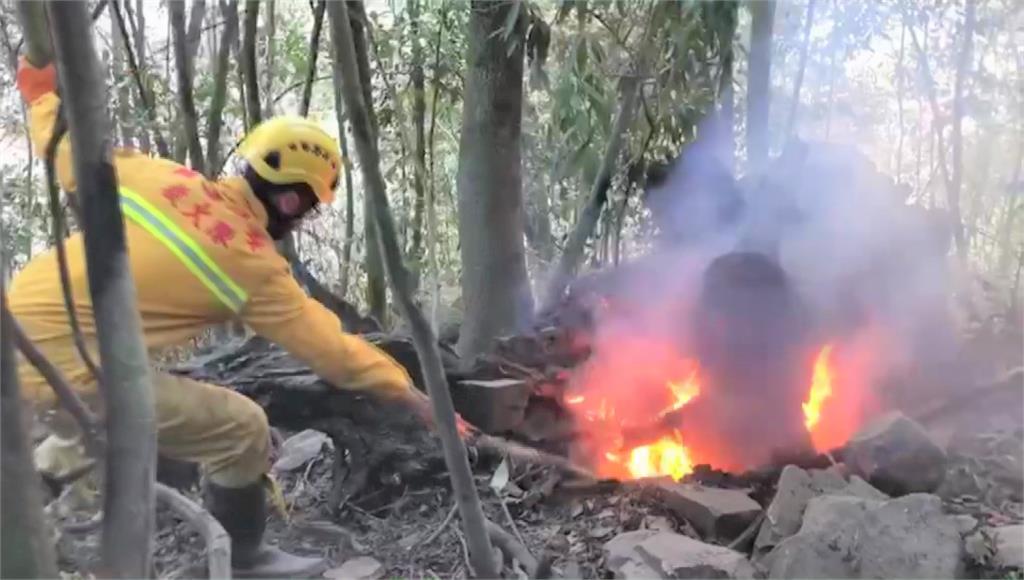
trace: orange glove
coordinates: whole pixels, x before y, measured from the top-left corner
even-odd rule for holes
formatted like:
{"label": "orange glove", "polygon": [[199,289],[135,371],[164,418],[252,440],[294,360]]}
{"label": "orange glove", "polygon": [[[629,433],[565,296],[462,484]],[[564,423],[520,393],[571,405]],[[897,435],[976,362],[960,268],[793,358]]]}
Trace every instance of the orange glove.
{"label": "orange glove", "polygon": [[42,68],[38,68],[31,64],[25,56],[20,56],[16,79],[16,85],[26,103],[31,104],[40,97],[48,93],[56,92],[57,86],[57,75],[55,67],[52,62]]}

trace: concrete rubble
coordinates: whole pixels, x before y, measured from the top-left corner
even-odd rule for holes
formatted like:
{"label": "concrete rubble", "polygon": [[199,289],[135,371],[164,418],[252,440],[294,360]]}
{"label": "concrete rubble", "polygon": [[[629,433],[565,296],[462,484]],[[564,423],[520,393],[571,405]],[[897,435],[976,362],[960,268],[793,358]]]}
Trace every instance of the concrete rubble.
{"label": "concrete rubble", "polygon": [[678,516],[689,521],[704,538],[729,540],[741,534],[762,511],[761,506],[742,490],[712,488],[694,484],[661,483],[657,487],[662,496],[666,506]]}
{"label": "concrete rubble", "polygon": [[823,496],[810,499],[799,532],[781,542],[763,561],[772,578],[957,578],[962,572],[964,550],[957,520],[943,513],[940,498],[929,494],[911,494],[900,498],[884,501],[847,496]]}
{"label": "concrete rubble", "polygon": [[914,421],[898,412],[891,412],[871,422],[847,443],[845,460],[854,474],[861,476],[881,491],[893,496],[898,496],[911,493],[931,493],[938,489],[945,477],[947,460],[946,452],[937,444],[926,430]]}
{"label": "concrete rubble", "polygon": [[620,579],[676,578],[753,578],[758,573],[743,555],[725,547],[708,544],[676,533],[652,530],[641,530],[621,534],[604,544],[607,567]]}

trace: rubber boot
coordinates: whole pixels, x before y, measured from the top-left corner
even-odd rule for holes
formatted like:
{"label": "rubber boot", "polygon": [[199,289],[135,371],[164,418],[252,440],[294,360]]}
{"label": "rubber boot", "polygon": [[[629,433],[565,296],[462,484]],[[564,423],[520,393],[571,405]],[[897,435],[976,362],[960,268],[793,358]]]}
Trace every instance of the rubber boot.
{"label": "rubber boot", "polygon": [[295,556],[263,542],[267,513],[265,489],[261,480],[240,489],[207,484],[207,508],[226,530],[232,541],[231,551],[233,574],[238,577],[257,578],[309,578],[318,577],[326,567],[326,562],[323,558]]}

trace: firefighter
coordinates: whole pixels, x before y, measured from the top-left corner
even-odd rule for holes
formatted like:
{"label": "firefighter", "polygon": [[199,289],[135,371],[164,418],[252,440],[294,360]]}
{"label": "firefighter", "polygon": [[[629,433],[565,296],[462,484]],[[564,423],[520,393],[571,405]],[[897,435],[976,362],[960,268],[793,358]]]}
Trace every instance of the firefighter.
{"label": "firefighter", "polygon": [[[371,344],[342,330],[338,317],[305,294],[273,246],[314,209],[331,203],[343,164],[336,142],[316,124],[301,117],[275,117],[252,129],[238,149],[245,165],[242,174],[214,181],[177,163],[125,149],[113,150],[130,264],[146,346],[150,353],[188,341],[212,325],[238,319],[308,364],[324,380],[340,388],[369,391],[406,406],[429,423],[429,399],[414,387],[404,368]],[[199,463],[206,472],[208,508],[232,537],[232,564],[241,575],[281,577],[307,574],[322,565],[322,559],[291,555],[262,542],[267,513],[265,494],[270,439],[268,421],[261,406],[232,390],[153,370],[158,447],[162,456]],[[39,349],[60,369],[76,391],[101,413],[97,383],[75,349],[63,300],[55,249],[36,256],[11,282],[9,308]],[[43,155],[54,126],[60,101],[53,64],[40,68],[21,58],[16,83],[28,108],[32,141],[37,154]],[[96,361],[98,350],[81,233],[65,239],[74,306],[89,350]],[[18,362],[23,394],[55,434],[72,437],[50,389],[38,373],[22,359]],[[65,136],[57,150],[55,162],[58,181],[67,192],[76,190],[69,139]]]}

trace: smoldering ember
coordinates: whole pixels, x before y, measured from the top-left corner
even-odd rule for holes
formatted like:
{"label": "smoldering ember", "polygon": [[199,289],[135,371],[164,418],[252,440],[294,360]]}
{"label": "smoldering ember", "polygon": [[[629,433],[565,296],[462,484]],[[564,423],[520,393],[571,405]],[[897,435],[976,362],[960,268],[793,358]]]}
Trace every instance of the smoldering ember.
{"label": "smoldering ember", "polygon": [[1024,228],[1024,100],[1019,8],[1013,2],[559,2],[310,2],[308,6],[274,2],[17,2],[0,6],[4,61],[3,263],[2,519],[0,577],[545,578],[1024,578]]}

